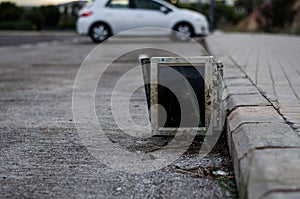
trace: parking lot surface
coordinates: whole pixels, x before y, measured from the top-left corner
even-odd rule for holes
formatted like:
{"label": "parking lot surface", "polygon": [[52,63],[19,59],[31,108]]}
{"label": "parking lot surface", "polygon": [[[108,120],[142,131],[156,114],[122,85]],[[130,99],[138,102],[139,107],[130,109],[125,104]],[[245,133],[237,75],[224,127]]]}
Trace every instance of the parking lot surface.
{"label": "parking lot surface", "polygon": [[[24,197],[34,198],[51,197],[68,198],[72,197],[81,198],[237,198],[235,184],[228,151],[224,135],[217,146],[204,159],[198,156],[199,147],[203,140],[201,136],[196,138],[188,150],[175,161],[168,166],[158,170],[145,173],[137,174],[114,170],[92,155],[82,141],[73,119],[72,100],[73,87],[77,72],[85,58],[96,46],[86,38],[76,40],[51,43],[39,43],[22,46],[0,46],[0,135],[0,192],[1,198]],[[111,65],[99,82],[95,96],[95,112],[101,125],[113,143],[118,143],[123,150],[136,151],[150,151],[157,150],[169,142],[171,138],[153,137],[141,139],[126,135],[119,131],[114,121],[109,107],[111,94],[115,84],[119,78],[133,67],[139,64],[138,58],[141,53],[151,56],[169,55],[173,53],[153,49],[137,50],[145,46],[162,47],[168,46],[176,52],[188,55],[196,55],[207,54],[199,51],[188,43],[172,43],[169,39],[159,38],[118,38],[102,44],[103,53],[89,58],[103,71],[105,66]],[[139,118],[146,115],[146,101],[143,89],[139,89],[132,96],[131,110],[136,122],[140,122]],[[133,50],[127,54],[119,54],[123,49],[129,47]],[[130,76],[131,81],[138,77]],[[118,59],[111,61],[117,55]]]}

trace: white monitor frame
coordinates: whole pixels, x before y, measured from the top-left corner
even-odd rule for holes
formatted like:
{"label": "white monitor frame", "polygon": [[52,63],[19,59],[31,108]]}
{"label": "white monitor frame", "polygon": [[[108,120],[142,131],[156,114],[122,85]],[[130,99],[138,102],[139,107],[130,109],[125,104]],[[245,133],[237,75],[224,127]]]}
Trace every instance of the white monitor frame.
{"label": "white monitor frame", "polygon": [[[150,108],[150,118],[153,130],[155,135],[172,135],[179,131],[185,131],[194,130],[201,134],[205,134],[208,126],[210,126],[217,130],[222,130],[223,126],[220,122],[222,117],[221,112],[223,107],[220,103],[222,100],[222,88],[221,81],[223,70],[222,63],[217,61],[211,56],[201,56],[197,57],[189,57],[185,58],[181,57],[152,57],[150,60],[150,80],[151,84],[150,89],[150,106],[155,108]],[[181,127],[177,128],[167,127],[159,127],[159,114],[157,103],[158,105],[158,75],[159,67],[164,67],[167,66],[173,66],[171,67],[180,66],[197,66],[195,67],[204,66],[204,76],[205,88],[204,92],[205,96],[205,123],[204,127]]]}

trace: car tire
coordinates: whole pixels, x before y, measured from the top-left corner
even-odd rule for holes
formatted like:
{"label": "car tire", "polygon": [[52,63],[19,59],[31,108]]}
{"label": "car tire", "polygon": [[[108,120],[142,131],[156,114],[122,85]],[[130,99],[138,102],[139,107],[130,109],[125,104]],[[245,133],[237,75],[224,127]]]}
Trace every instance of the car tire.
{"label": "car tire", "polygon": [[180,23],[176,25],[173,30],[175,30],[172,33],[171,38],[173,41],[186,42],[190,40],[194,33],[193,28],[189,23]]}
{"label": "car tire", "polygon": [[91,26],[90,30],[89,34],[93,42],[98,43],[100,43],[104,41],[110,37],[111,36],[111,32],[109,26],[103,23],[97,23]]}

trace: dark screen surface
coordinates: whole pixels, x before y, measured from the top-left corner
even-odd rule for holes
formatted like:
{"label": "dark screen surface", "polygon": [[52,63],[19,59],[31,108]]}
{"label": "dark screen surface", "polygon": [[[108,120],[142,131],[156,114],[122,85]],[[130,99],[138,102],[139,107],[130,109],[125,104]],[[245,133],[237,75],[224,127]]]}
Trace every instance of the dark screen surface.
{"label": "dark screen surface", "polygon": [[[159,108],[158,115],[158,123],[159,127],[205,127],[205,89],[204,74],[205,66],[173,66],[160,66],[158,72],[158,103],[164,107],[166,114],[163,118],[164,112]],[[185,114],[182,113],[179,102],[180,102]],[[191,93],[194,92],[194,95]]]}

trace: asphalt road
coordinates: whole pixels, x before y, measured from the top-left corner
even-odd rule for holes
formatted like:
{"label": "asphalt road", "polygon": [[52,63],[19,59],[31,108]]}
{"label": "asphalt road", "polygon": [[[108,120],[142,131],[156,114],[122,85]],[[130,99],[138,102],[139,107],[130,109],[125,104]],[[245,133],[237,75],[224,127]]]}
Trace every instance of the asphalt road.
{"label": "asphalt road", "polygon": [[[127,168],[118,171],[94,154],[83,140],[80,133],[89,128],[81,123],[75,126],[73,113],[82,106],[72,106],[72,94],[76,75],[84,59],[88,58],[86,62],[92,67],[89,72],[79,77],[86,85],[86,89],[80,91],[78,96],[88,97],[87,101],[83,101],[82,107],[92,98],[87,92],[90,88],[88,83],[100,71],[104,72],[95,92],[95,108],[92,112],[96,114],[99,123],[110,141],[118,144],[122,151],[141,152],[149,153],[159,150],[169,142],[171,138],[155,137],[139,138],[123,133],[115,121],[112,113],[111,100],[112,93],[119,79],[126,74],[130,75],[125,84],[131,85],[141,77],[128,72],[138,65],[138,55],[145,54],[152,56],[170,55],[175,52],[185,55],[198,55],[207,53],[189,43],[172,43],[169,39],[159,38],[115,38],[99,46],[100,51],[95,50],[91,53],[96,46],[87,37],[77,40],[40,45],[0,47],[0,144],[0,198],[47,198],[51,197],[60,198],[237,198],[236,190],[230,157],[227,148],[226,139],[222,136],[218,143],[206,157],[202,158],[198,157],[199,147],[203,141],[203,137],[199,136],[195,138],[190,147],[174,162],[158,170],[137,174],[125,172]],[[147,116],[145,94],[143,89],[138,89],[133,93],[129,104],[131,116],[136,124],[142,124]],[[100,152],[106,154],[105,158],[112,159],[116,157],[126,160],[126,155],[119,157],[107,148],[102,148]],[[169,48],[174,52],[166,52],[158,49]],[[119,99],[123,99],[125,93],[121,91]],[[120,54],[128,49],[128,53]],[[108,69],[104,67],[111,63]],[[120,118],[126,120],[122,114]],[[152,48],[142,49],[147,46]],[[137,167],[142,166],[137,162]],[[49,41],[54,37],[50,36]]]}

